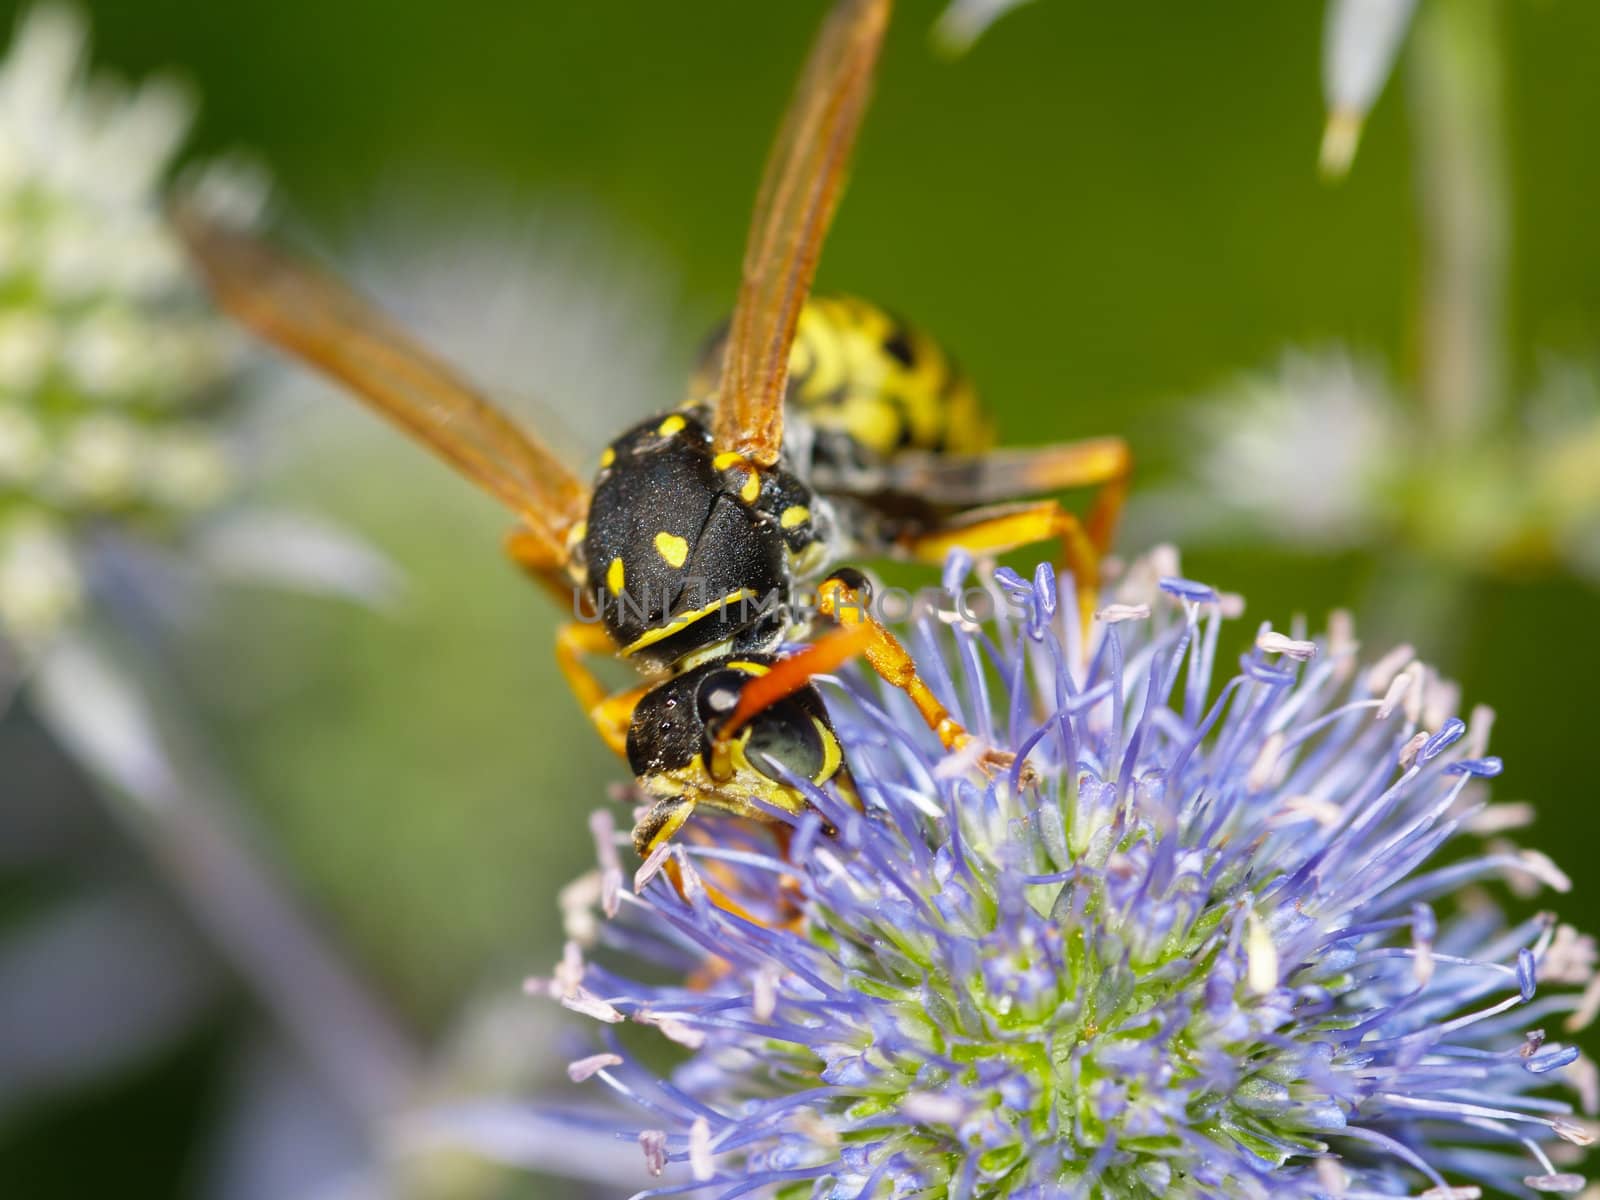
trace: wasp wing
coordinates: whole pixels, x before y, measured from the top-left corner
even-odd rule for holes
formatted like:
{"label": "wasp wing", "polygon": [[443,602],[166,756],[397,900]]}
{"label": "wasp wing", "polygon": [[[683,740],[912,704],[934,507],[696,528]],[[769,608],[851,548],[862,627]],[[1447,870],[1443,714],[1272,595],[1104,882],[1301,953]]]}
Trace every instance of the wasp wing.
{"label": "wasp wing", "polygon": [[890,0],[840,0],[826,21],[806,63],[765,168],[745,252],[741,285],[730,325],[717,402],[714,436],[719,447],[738,451],[763,466],[776,462],[782,443],[783,404],[790,352],[798,317],[807,296],[869,94],[873,72],[889,17]]}
{"label": "wasp wing", "polygon": [[375,307],[318,269],[283,255],[250,236],[184,209],[173,215],[180,236],[223,309],[262,338],[352,389],[360,398],[513,510],[557,554],[569,530],[585,514],[587,491],[567,467],[443,362],[431,354]]}
{"label": "wasp wing", "polygon": [[939,454],[903,450],[881,463],[854,469],[815,468],[812,482],[820,491],[865,496],[887,494],[915,496],[938,506],[965,507],[989,504],[1107,483],[1125,475],[1130,461],[1127,445],[1120,437],[1103,437],[1046,446],[995,450],[976,454]]}

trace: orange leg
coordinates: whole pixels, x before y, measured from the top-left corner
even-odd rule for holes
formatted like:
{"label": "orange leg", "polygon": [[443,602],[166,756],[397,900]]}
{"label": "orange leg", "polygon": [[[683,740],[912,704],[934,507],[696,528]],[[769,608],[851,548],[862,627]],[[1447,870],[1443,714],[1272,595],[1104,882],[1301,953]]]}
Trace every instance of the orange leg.
{"label": "orange leg", "polygon": [[1131,457],[1125,444],[1118,439],[1119,452],[1109,456],[1112,469],[1096,492],[1087,519],[1087,536],[1100,557],[1108,553],[1113,542],[1127,494],[1131,469]]}
{"label": "orange leg", "polygon": [[[1001,552],[1031,543],[1059,539],[1063,547],[1063,559],[1078,585],[1081,615],[1086,628],[1094,610],[1101,558],[1110,550],[1124,503],[1133,460],[1126,442],[1116,437],[1103,437],[1041,447],[1002,449],[975,456],[925,456],[895,461],[897,489],[964,510],[949,522],[904,546],[917,559],[936,561],[957,544],[978,551]],[[1082,523],[1053,501],[1012,503],[1022,497],[1046,495],[1071,488],[1096,488],[1087,518]]]}
{"label": "orange leg", "polygon": [[[1064,563],[1073,576],[1083,632],[1087,636],[1098,604],[1099,566],[1103,549],[1075,515],[1064,509],[1057,500],[1047,500],[972,510],[929,533],[915,537],[904,547],[915,560],[934,563],[942,562],[950,550],[959,547],[976,552],[1002,553],[1028,545],[1054,540],[1061,542]],[[1102,527],[1113,526],[1120,498],[1111,505],[1111,515],[1102,517]]]}
{"label": "orange leg", "polygon": [[918,673],[914,660],[898,639],[873,616],[870,610],[870,587],[858,572],[847,570],[838,573],[823,582],[819,589],[819,608],[823,615],[848,628],[859,628],[867,631],[867,639],[862,652],[870,666],[885,682],[906,694],[947,751],[958,751],[972,744],[972,735],[950,715]]}
{"label": "orange leg", "polygon": [[[794,932],[804,928],[805,916],[799,904],[799,888],[795,880],[787,875],[778,883],[783,905],[789,915],[774,922],[753,914],[735,898],[735,888],[726,885],[735,883],[725,864],[711,862],[700,873],[699,883],[711,904],[734,917],[770,928]],[[680,832],[696,807],[692,800],[659,803],[641,823],[635,834],[636,848],[645,859]],[[723,979],[730,967],[719,958],[699,969],[689,980],[690,987],[702,990]],[[668,857],[661,863],[661,869],[681,897],[688,898],[683,872],[676,858]],[[775,825],[774,832],[779,851],[785,861],[789,859],[789,831],[787,826]],[[713,878],[726,886],[720,887],[707,878],[707,869]]]}
{"label": "orange leg", "polygon": [[[609,748],[626,758],[626,739],[633,712],[648,684],[613,694],[583,661],[590,656],[615,656],[616,648],[603,626],[596,623],[568,622],[558,629],[556,648],[557,664],[578,702]],[[574,595],[564,556],[554,549],[548,541],[527,528],[517,528],[507,536],[504,548],[513,561],[565,606],[573,602]]]}
{"label": "orange leg", "polygon": [[1132,466],[1131,454],[1125,440],[1115,437],[1103,437],[1047,446],[994,451],[980,463],[985,485],[972,491],[972,504],[1043,495],[1076,488],[1097,488],[1086,524],[1086,538],[1099,556],[1105,554],[1111,545],[1124,502]]}
{"label": "orange leg", "polygon": [[1110,548],[1125,497],[1133,460],[1126,442],[1117,437],[1102,437],[1039,447],[994,449],[978,455],[934,455],[911,452],[894,458],[888,466],[892,490],[924,497],[945,507],[967,509],[1049,495],[1070,489],[1097,488],[1086,524],[1086,537],[1100,555]]}
{"label": "orange leg", "polygon": [[573,622],[562,625],[558,630],[556,644],[557,663],[580,706],[610,748],[620,756],[626,757],[626,739],[635,706],[651,685],[641,685],[613,694],[585,663],[584,658],[593,655],[615,655],[615,646],[602,626]]}
{"label": "orange leg", "polygon": [[573,582],[567,571],[568,557],[544,537],[523,525],[513,529],[506,537],[503,544],[506,554],[565,609],[574,603]]}

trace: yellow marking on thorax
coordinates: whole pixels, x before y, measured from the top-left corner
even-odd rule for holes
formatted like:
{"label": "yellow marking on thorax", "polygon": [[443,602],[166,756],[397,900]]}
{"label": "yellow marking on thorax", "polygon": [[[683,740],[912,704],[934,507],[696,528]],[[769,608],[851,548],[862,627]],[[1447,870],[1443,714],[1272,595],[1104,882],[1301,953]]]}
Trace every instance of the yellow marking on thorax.
{"label": "yellow marking on thorax", "polygon": [[[730,605],[756,599],[756,591],[745,587],[713,601],[702,608],[677,615],[666,625],[648,630],[633,642],[621,649],[620,654],[626,657],[676,634],[701,619]],[[688,659],[683,665],[688,666]]]}
{"label": "yellow marking on thorax", "polygon": [[682,431],[686,426],[686,419],[678,414],[672,414],[664,419],[657,428],[657,433],[664,437],[670,437]]}
{"label": "yellow marking on thorax", "polygon": [[736,451],[725,451],[716,455],[713,460],[714,470],[723,471],[745,462],[744,456]]}
{"label": "yellow marking on thorax", "polygon": [[599,466],[603,469],[610,468],[614,463],[616,455],[613,448],[607,447],[602,452],[599,459]]}
{"label": "yellow marking on thorax", "polygon": [[787,530],[796,528],[805,524],[810,518],[811,514],[809,508],[803,505],[793,505],[786,508],[780,516],[780,524],[782,528]]}
{"label": "yellow marking on thorax", "polygon": [[760,496],[761,480],[756,472],[751,471],[747,476],[740,490],[740,498],[747,504],[754,504]]}
{"label": "yellow marking on thorax", "polygon": [[656,534],[654,541],[655,547],[661,558],[674,568],[681,568],[686,561],[688,550],[688,542],[683,538],[664,531]]}
{"label": "yellow marking on thorax", "polygon": [[620,596],[625,586],[625,569],[623,561],[619,556],[611,561],[607,570],[606,579],[607,586],[613,595]]}

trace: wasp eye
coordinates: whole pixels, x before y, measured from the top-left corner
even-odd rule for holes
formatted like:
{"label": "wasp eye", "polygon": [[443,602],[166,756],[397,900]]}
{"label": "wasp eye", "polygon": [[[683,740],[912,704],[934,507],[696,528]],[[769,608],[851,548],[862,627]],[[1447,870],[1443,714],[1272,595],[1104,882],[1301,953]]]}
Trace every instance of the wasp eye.
{"label": "wasp eye", "polygon": [[[818,723],[808,712],[801,696],[789,696],[756,713],[738,735],[746,761],[757,772],[773,779],[780,779],[779,767],[804,778],[815,779],[827,760]],[[699,687],[696,705],[706,746],[711,746],[721,725],[732,715],[754,675],[739,670],[723,669],[709,674]]]}

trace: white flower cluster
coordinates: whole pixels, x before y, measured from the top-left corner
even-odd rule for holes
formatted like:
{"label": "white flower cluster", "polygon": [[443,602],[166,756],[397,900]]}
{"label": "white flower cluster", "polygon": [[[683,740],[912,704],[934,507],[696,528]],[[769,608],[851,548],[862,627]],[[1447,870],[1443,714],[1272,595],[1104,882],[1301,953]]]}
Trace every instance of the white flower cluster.
{"label": "white flower cluster", "polygon": [[[24,645],[48,633],[72,612],[83,590],[75,538],[87,521],[114,517],[162,526],[219,500],[233,475],[225,447],[206,412],[235,356],[235,340],[205,305],[163,217],[162,192],[192,116],[188,97],[171,80],[155,79],[130,89],[86,72],[86,25],[74,10],[47,4],[23,14],[0,69],[0,633]],[[265,191],[237,168],[213,168],[196,182],[208,202],[228,204],[246,216]]]}

